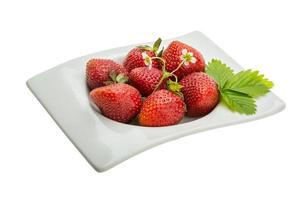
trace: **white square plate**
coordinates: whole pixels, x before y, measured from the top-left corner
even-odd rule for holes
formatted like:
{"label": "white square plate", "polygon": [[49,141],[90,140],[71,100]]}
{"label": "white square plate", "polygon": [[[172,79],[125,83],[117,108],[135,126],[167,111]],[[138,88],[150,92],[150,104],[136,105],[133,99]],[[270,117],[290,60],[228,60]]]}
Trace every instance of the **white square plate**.
{"label": "white square plate", "polygon": [[[274,114],[282,110],[285,106],[282,100],[272,93],[257,99],[257,114],[248,116],[232,112],[220,104],[208,115],[204,117],[195,119],[189,118],[185,118],[181,124],[165,127],[150,128],[120,123],[109,119],[101,115],[91,106],[85,79],[85,64],[91,58],[98,57],[114,59],[121,62],[129,50],[137,45],[125,46],[96,53],[77,58],[62,64],[38,75],[26,81],[29,88],[66,135],[87,160],[97,171],[102,172],[139,153],[162,143],[195,133],[211,129],[258,119]],[[174,39],[177,39],[192,46],[201,51],[207,61],[216,58],[220,59],[231,67],[236,71],[243,70],[240,66],[222,50],[200,32],[193,32]],[[161,44],[165,46],[172,40],[168,40]]]}

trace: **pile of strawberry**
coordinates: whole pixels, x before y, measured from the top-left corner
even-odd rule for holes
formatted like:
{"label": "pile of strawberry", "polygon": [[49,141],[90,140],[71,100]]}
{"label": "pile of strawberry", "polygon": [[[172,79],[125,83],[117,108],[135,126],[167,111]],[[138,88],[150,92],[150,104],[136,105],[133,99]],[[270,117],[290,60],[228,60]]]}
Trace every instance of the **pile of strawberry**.
{"label": "pile of strawberry", "polygon": [[[265,94],[274,85],[257,72],[247,71],[244,77],[234,73],[232,70],[224,64],[217,60],[212,60],[207,67],[203,56],[199,51],[192,47],[179,41],[174,41],[170,43],[166,49],[159,50],[161,39],[159,38],[152,47],[146,45],[138,46],[130,51],[122,64],[109,59],[92,59],[87,62],[86,67],[86,78],[90,93],[91,100],[97,105],[103,115],[119,122],[128,123],[137,118],[139,125],[152,127],[174,125],[179,123],[186,114],[189,117],[199,117],[204,116],[211,112],[218,103],[221,98],[231,110],[247,114],[254,114],[256,111],[254,96],[249,94],[249,88],[253,90],[257,86],[264,90],[257,93],[258,96]],[[238,83],[240,81],[245,83],[243,85]],[[229,83],[235,82],[235,84],[226,85]],[[247,86],[245,85],[253,81]]]}

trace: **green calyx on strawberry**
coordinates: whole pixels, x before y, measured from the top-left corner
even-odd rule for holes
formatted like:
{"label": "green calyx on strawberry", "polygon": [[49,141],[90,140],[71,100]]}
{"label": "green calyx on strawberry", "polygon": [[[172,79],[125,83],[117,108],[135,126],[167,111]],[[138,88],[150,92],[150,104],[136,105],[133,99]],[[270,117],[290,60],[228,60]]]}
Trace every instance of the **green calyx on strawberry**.
{"label": "green calyx on strawberry", "polygon": [[114,70],[112,70],[111,72],[110,70],[109,77],[112,79],[110,80],[102,82],[105,84],[103,85],[108,85],[116,83],[124,83],[128,82],[129,79],[127,75],[122,73],[119,73],[119,74]]}
{"label": "green calyx on strawberry", "polygon": [[[162,76],[159,82],[154,90],[155,91],[160,88],[161,84],[163,84],[166,80],[166,86],[167,90],[168,90],[181,97],[182,99],[183,97],[183,96],[181,92],[182,86],[178,83],[178,79],[176,75],[175,76],[173,72],[168,72],[165,68],[165,61],[161,58],[159,58],[161,61],[163,65],[162,66]],[[171,77],[173,77],[175,81],[171,80]]]}
{"label": "green calyx on strawberry", "polygon": [[183,99],[184,99],[183,93],[181,91],[183,87],[181,84],[176,81],[172,81],[170,78],[167,82],[167,89],[177,95]]}
{"label": "green calyx on strawberry", "polygon": [[145,50],[154,52],[157,57],[161,57],[164,49],[164,46],[159,52],[159,50],[162,40],[161,38],[158,38],[154,43],[152,47],[148,45],[140,45],[136,47],[144,50]]}
{"label": "green calyx on strawberry", "polygon": [[111,71],[114,71],[119,74],[123,74],[127,75],[128,73],[126,69],[120,64],[110,59],[101,59],[93,58],[95,59],[90,59],[86,64],[86,81],[89,88],[90,90],[106,85],[103,83],[110,81],[112,81],[109,75]]}
{"label": "green calyx on strawberry", "polygon": [[124,60],[123,65],[129,73],[132,69],[139,68],[139,67],[160,68],[161,64],[162,63],[158,60],[162,55],[163,49],[159,50],[162,40],[159,38],[153,45],[152,47],[148,45],[141,45],[129,51],[127,55]]}

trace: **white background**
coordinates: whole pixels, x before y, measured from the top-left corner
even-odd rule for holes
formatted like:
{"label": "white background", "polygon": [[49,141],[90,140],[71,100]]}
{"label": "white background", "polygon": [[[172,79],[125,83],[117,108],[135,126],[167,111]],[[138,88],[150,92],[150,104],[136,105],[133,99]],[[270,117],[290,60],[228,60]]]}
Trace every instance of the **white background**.
{"label": "white background", "polygon": [[[134,199],[150,200],[165,199],[265,199],[292,200],[307,199],[307,140],[306,117],[307,29],[307,8],[302,1],[293,0],[289,1],[198,1],[194,0],[182,1],[116,1],[66,1],[2,0],[0,4],[0,124],[0,199]],[[159,146],[134,157],[104,173],[96,173],[64,135],[26,87],[25,81],[36,74],[68,60],[86,54],[110,48],[136,43],[152,41],[158,37],[169,38],[181,35],[196,30],[202,31],[228,53],[244,67],[258,69],[275,82],[274,92],[287,103],[286,109],[277,115],[257,121],[214,130],[187,137]]]}

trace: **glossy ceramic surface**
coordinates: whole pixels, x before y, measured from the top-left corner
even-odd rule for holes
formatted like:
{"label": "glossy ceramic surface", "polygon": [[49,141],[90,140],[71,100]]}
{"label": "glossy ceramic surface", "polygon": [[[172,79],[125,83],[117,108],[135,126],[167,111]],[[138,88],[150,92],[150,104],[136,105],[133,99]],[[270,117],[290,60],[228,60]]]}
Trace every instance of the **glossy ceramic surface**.
{"label": "glossy ceramic surface", "polygon": [[[165,142],[198,132],[220,127],[254,120],[268,116],[281,111],[285,106],[282,100],[272,93],[257,99],[257,113],[251,116],[241,115],[230,111],[222,105],[219,104],[209,115],[201,118],[185,118],[181,124],[165,127],[151,128],[119,123],[100,115],[90,103],[85,78],[85,63],[91,58],[97,57],[110,58],[118,61],[122,61],[127,52],[136,45],[133,45],[124,47],[108,50],[80,57],[67,62],[53,68],[34,77],[27,81],[27,85],[36,97],[56,122],[61,129],[92,166],[99,172],[104,171],[137,154],[145,150]],[[236,71],[243,69],[236,62],[210,40],[200,32],[192,32],[192,33],[166,41],[161,44],[166,46],[171,40],[178,39],[196,48],[202,52],[207,61],[213,58],[221,59]]]}

